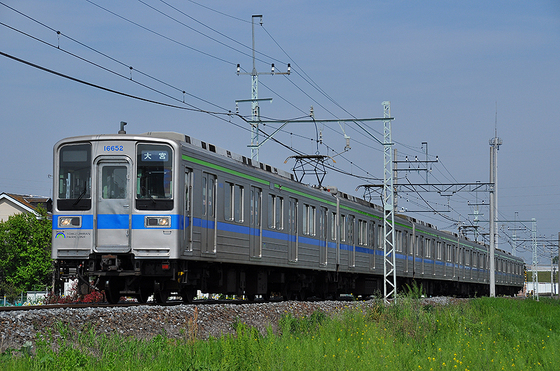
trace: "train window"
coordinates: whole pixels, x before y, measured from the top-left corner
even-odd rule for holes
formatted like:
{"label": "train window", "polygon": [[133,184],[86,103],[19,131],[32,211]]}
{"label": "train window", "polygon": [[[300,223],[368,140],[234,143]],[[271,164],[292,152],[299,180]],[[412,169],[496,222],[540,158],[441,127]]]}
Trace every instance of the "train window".
{"label": "train window", "polygon": [[378,225],[378,239],[377,248],[380,249],[384,249],[384,229],[382,224]]}
{"label": "train window", "polygon": [[442,260],[442,245],[441,241],[437,241],[437,245],[436,258],[438,260]]}
{"label": "train window", "polygon": [[103,166],[102,171],[102,185],[102,199],[125,199],[127,195],[126,196],[127,180],[127,170],[126,166]]}
{"label": "train window", "polygon": [[268,224],[269,228],[281,230],[283,229],[283,198],[275,195],[269,194],[268,201]]}
{"label": "train window", "polygon": [[368,242],[368,225],[367,221],[362,220],[358,220],[358,244],[361,245],[367,246]]}
{"label": "train window", "polygon": [[316,210],[315,206],[304,204],[303,213],[303,234],[315,236],[315,228]]}
{"label": "train window", "polygon": [[330,237],[333,241],[337,239],[336,230],[337,232],[336,223],[337,215],[334,211],[330,214],[331,216],[330,231],[331,229]]}
{"label": "train window", "polygon": [[432,239],[426,239],[425,242],[425,257],[430,258],[432,257],[433,241]]}
{"label": "train window", "polygon": [[375,240],[375,225],[372,221],[372,223],[369,223],[369,244],[372,249],[376,246],[374,246]]}
{"label": "train window", "polygon": [[348,219],[348,241],[350,244],[354,244],[354,216],[350,215],[349,214],[347,221]]}
{"label": "train window", "polygon": [[169,210],[173,208],[172,197],[172,193],[173,175],[172,171],[173,161],[173,153],[170,146],[161,144],[138,144],[137,149],[137,167],[136,196],[136,204],[138,209],[149,210]]}
{"label": "train window", "polygon": [[234,197],[233,201],[234,211],[234,220],[237,222],[242,223],[244,220],[243,215],[244,217],[244,209],[243,205],[244,205],[243,201],[244,197],[244,187],[236,184],[234,187],[234,194],[233,192]]}
{"label": "train window", "polygon": [[233,195],[234,187],[233,183],[225,182],[224,197],[224,218],[227,220],[232,220],[234,219],[233,210],[234,210],[233,205]]}
{"label": "train window", "polygon": [[59,164],[58,197],[57,206],[59,210],[87,210],[91,208],[91,170],[92,166],[91,159],[91,144],[68,145],[62,146],[59,152]]}
{"label": "train window", "polygon": [[340,218],[340,241],[345,241],[346,239],[346,217],[345,215],[341,215]]}
{"label": "train window", "polygon": [[396,238],[395,245],[394,247],[397,252],[402,252],[402,231],[395,231],[396,233]]}

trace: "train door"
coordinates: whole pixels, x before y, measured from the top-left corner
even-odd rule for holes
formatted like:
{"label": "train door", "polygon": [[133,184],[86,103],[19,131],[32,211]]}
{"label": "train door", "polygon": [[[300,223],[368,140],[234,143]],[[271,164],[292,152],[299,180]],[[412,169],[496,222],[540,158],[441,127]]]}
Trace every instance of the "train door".
{"label": "train door", "polygon": [[320,249],[319,258],[319,262],[320,266],[327,266],[327,236],[328,232],[327,217],[327,210],[325,207],[321,207],[319,211],[319,251]]}
{"label": "train door", "polygon": [[288,262],[297,262],[298,258],[298,200],[294,198],[289,198],[288,207],[288,223],[287,227],[288,237]]}
{"label": "train door", "polygon": [[250,254],[251,258],[262,258],[262,244],[261,211],[261,204],[262,190],[259,188],[251,186],[250,211]]}
{"label": "train door", "polygon": [[191,169],[185,168],[184,177],[184,199],[183,222],[183,244],[185,252],[192,252],[193,230],[192,226],[193,222],[192,217],[192,200],[193,202],[192,191],[193,173]]}
{"label": "train door", "polygon": [[97,191],[95,206],[95,213],[96,221],[94,224],[95,231],[96,251],[103,252],[129,252],[131,245],[130,237],[131,227],[131,187],[130,183],[131,166],[130,161],[126,158],[106,158],[96,161]]}
{"label": "train door", "polygon": [[216,235],[217,231],[216,208],[216,177],[214,174],[204,173],[202,175],[202,215],[201,228],[202,226],[201,237],[202,246],[201,248],[203,253],[212,254],[216,254]]}
{"label": "train door", "polygon": [[348,217],[347,235],[348,237],[348,263],[350,268],[351,268],[355,267],[356,263],[355,258],[356,260],[355,251],[355,229],[354,216],[350,215]]}

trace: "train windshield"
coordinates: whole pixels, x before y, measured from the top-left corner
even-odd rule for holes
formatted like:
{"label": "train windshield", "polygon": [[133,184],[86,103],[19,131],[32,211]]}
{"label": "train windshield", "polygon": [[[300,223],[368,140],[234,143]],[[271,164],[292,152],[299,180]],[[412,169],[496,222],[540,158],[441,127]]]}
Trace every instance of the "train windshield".
{"label": "train windshield", "polygon": [[58,191],[58,197],[57,206],[59,210],[87,210],[91,208],[91,144],[87,144],[67,145],[62,147],[59,152],[59,168]]}
{"label": "train windshield", "polygon": [[169,210],[173,208],[172,193],[172,165],[173,153],[171,147],[167,145],[143,144],[137,145],[137,171],[136,194],[136,203],[137,209],[150,210]]}

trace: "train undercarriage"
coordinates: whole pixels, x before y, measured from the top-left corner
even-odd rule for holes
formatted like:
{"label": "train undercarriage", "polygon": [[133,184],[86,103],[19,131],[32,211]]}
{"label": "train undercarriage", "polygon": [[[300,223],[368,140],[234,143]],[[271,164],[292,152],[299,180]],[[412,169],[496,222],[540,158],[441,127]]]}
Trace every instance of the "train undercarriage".
{"label": "train undercarriage", "polygon": [[[204,261],[184,260],[152,260],[136,259],[130,254],[93,254],[86,260],[57,260],[55,283],[55,293],[60,294],[65,280],[78,278],[77,295],[86,295],[94,290],[104,291],[106,299],[109,303],[117,303],[123,297],[135,297],[140,303],[145,303],[152,294],[156,303],[166,303],[170,297],[181,296],[183,303],[191,303],[196,295],[197,291],[234,296],[244,296],[251,302],[259,295],[266,300],[273,296],[280,296],[287,300],[305,300],[312,297],[321,299],[336,298],[343,294],[350,294],[356,297],[382,296],[383,290],[383,277],[343,272],[297,269],[291,268],[267,267],[245,264],[230,264]],[[423,293],[428,296],[451,296],[464,297],[485,296],[489,295],[489,284],[407,278],[398,277],[397,282],[397,292],[403,292],[414,286],[421,287]],[[496,286],[497,295],[515,295],[518,288],[507,286]]]}

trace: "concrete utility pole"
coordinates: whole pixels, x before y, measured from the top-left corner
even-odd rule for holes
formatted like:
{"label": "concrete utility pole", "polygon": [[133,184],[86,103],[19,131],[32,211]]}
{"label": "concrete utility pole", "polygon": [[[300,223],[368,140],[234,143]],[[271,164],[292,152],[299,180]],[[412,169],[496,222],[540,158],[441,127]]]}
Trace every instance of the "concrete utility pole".
{"label": "concrete utility pole", "polygon": [[250,100],[236,100],[236,104],[240,102],[252,102],[251,143],[249,146],[251,149],[251,159],[259,160],[259,133],[260,111],[258,101],[272,101],[272,98],[268,98],[258,99],[258,75],[266,74],[275,75],[289,75],[291,72],[291,67],[289,63],[287,66],[287,72],[279,72],[275,71],[275,66],[271,63],[271,72],[257,72],[256,68],[255,49],[255,32],[254,28],[255,22],[255,18],[260,18],[260,24],[262,27],[262,15],[252,15],[252,69],[251,73],[241,73],[240,70],[241,69],[240,64],[237,64],[237,75],[252,75],[252,92]]}
{"label": "concrete utility pole", "polygon": [[534,217],[532,220],[532,278],[534,295],[533,296],[537,301],[539,300],[538,283],[538,266],[537,243],[537,231],[536,220]]}
{"label": "concrete utility pole", "polygon": [[490,208],[489,212],[490,214],[489,220],[490,228],[489,264],[490,274],[490,297],[495,297],[496,292],[495,287],[495,251],[497,243],[497,233],[496,233],[498,205],[497,198],[497,153],[502,142],[502,141],[497,135],[497,124],[496,122],[495,131],[495,137],[489,140],[490,148],[490,180],[491,186],[489,194]]}

